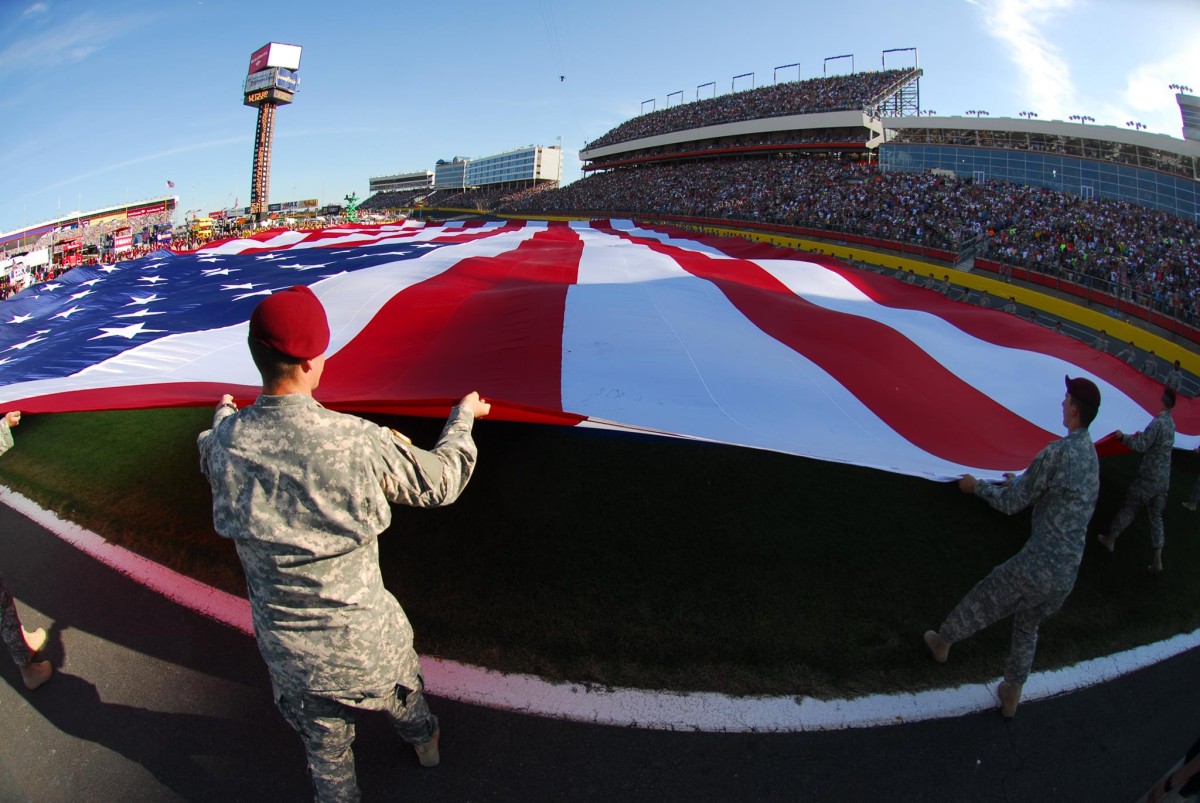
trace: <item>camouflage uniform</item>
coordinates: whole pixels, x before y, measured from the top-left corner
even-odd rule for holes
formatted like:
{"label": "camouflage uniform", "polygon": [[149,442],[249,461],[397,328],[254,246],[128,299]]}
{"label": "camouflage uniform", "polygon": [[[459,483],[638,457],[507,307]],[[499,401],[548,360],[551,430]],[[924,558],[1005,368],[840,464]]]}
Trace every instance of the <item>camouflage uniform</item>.
{"label": "camouflage uniform", "polygon": [[1122,507],[1111,525],[1108,535],[1114,538],[1126,529],[1141,506],[1146,505],[1150,528],[1152,549],[1162,549],[1164,544],[1163,512],[1169,487],[1171,457],[1174,442],[1175,428],[1171,413],[1164,410],[1157,415],[1143,432],[1123,436],[1122,441],[1128,448],[1144,454],[1137,476],[1128,491]]}
{"label": "camouflage uniform", "polygon": [[212,486],[214,525],[219,534],[234,540],[245,573],[258,645],[270,672],[275,698],[284,717],[302,735],[318,800],[358,800],[354,770],[352,708],[387,710],[401,738],[414,745],[429,742],[438,724],[424,702],[411,626],[395,597],[385,589],[380,572],[377,537],[391,522],[390,502],[428,508],[452,503],[465,488],[476,462],[472,412],[455,407],[433,451],[416,449],[397,433],[359,418],[330,411],[307,395],[260,396],[254,405],[236,412],[229,406],[218,407],[212,428],[198,436],[202,470]]}
{"label": "camouflage uniform", "polygon": [[1099,489],[1098,459],[1087,428],[1079,427],[1064,438],[1049,444],[1037,455],[1025,473],[1008,486],[978,482],[974,493],[999,511],[1010,515],[1033,505],[1032,534],[1020,552],[996,568],[960,601],[938,630],[950,642],[959,641],[1007,616],[1013,616],[1013,631],[1010,652],[1005,665],[1004,680],[1014,684],[1024,684],[1032,667],[1040,622],[1059,610],[1072,590],[1085,547],[1087,526],[1093,512]]}
{"label": "camouflage uniform", "polygon": [[1183,377],[1181,368],[1172,367],[1168,372],[1164,380],[1164,385],[1176,391],[1180,391]]}
{"label": "camouflage uniform", "polygon": [[[0,636],[14,661],[21,668],[27,667],[30,661],[30,650],[25,640],[20,620],[15,605],[14,599],[9,590],[4,576],[0,573]],[[0,416],[0,456],[7,451],[15,444],[8,422]]]}

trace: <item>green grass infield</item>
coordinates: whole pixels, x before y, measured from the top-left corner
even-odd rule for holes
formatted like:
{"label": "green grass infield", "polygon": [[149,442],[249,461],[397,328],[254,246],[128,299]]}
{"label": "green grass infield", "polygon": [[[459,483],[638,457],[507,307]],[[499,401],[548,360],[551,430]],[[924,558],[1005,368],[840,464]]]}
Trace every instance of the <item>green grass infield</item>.
{"label": "green grass infield", "polygon": [[[380,537],[384,579],[412,619],[420,653],[565,681],[654,689],[841,697],[980,682],[1000,675],[1012,630],[1005,621],[955,646],[950,663],[934,665],[920,640],[986,572],[1018,551],[1029,533],[1029,514],[1006,517],[952,485],[754,450],[597,431],[482,421],[474,429],[481,456],[476,474],[461,500],[442,510],[396,508],[392,527]],[[244,596],[244,583],[234,547],[212,531],[210,491],[198,468],[195,436],[211,422],[211,408],[26,416],[14,434],[18,445],[0,461],[0,481],[43,506],[129,549],[202,581]],[[1094,541],[1094,533],[1112,520],[1141,458],[1135,455],[1102,460],[1102,489],[1077,585],[1062,611],[1042,626],[1035,671],[1060,667],[1200,628],[1200,586],[1192,577],[1200,558],[1200,516],[1181,508],[1200,469],[1196,453],[1177,451],[1166,519],[1165,574],[1148,577],[1149,534],[1142,514],[1109,555]],[[429,448],[440,430],[441,421],[379,418]]]}

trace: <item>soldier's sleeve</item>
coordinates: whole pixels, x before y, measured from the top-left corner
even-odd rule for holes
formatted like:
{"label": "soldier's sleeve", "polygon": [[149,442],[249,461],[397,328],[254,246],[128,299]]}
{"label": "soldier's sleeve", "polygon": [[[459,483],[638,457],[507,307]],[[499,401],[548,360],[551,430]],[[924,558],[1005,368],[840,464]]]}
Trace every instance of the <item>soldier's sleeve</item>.
{"label": "soldier's sleeve", "polygon": [[975,494],[986,501],[995,509],[1009,515],[1023,510],[1038,500],[1045,492],[1056,467],[1058,450],[1055,448],[1060,441],[1052,444],[1041,451],[1027,469],[1010,486],[1004,486],[981,482],[976,485]]}
{"label": "soldier's sleeve", "polygon": [[1127,447],[1139,453],[1145,452],[1149,448],[1158,440],[1160,433],[1161,423],[1157,417],[1144,429],[1146,430],[1130,435],[1125,435],[1122,440]]}
{"label": "soldier's sleeve", "polygon": [[456,500],[465,488],[474,470],[478,450],[471,436],[474,415],[455,406],[434,448],[428,451],[414,446],[404,436],[380,426],[378,446],[383,459],[380,480],[385,496],[392,502],[419,507],[436,507],[450,504]]}
{"label": "soldier's sleeve", "polygon": [[222,405],[217,408],[214,415],[212,428],[199,434],[197,438],[197,444],[200,454],[200,468],[205,477],[209,477],[209,457],[211,449],[213,430],[221,421],[235,412],[232,408]]}
{"label": "soldier's sleeve", "polygon": [[14,446],[15,442],[7,421],[0,417],[0,456]]}

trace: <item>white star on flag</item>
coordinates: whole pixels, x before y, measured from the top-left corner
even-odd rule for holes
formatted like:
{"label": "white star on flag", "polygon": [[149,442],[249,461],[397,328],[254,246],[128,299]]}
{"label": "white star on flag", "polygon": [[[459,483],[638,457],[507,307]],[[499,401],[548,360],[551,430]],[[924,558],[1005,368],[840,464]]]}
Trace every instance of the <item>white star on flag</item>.
{"label": "white star on flag", "polygon": [[79,299],[91,294],[93,291],[89,289],[76,293],[70,295],[70,299],[75,300]]}
{"label": "white star on flag", "polygon": [[148,303],[162,299],[156,294],[151,295],[146,297],[130,296],[132,300],[129,304],[123,306],[129,306]]}
{"label": "white star on flag", "polygon": [[167,314],[165,312],[159,311],[152,311],[145,307],[143,307],[135,312],[117,315],[113,316],[117,318],[140,317],[155,315]]}
{"label": "white star on flag", "polygon": [[87,281],[80,282],[81,286],[85,286],[90,287],[103,280],[99,278],[95,278]]}
{"label": "white star on flag", "polygon": [[47,339],[40,336],[45,330],[38,332],[34,337],[28,340],[12,345],[9,350],[16,349],[21,350],[29,346]]}
{"label": "white star on flag", "polygon": [[116,336],[124,337],[130,339],[140,334],[146,333],[161,332],[166,330],[145,329],[146,324],[143,321],[129,326],[116,328],[110,327],[101,327],[101,331],[105,333],[89,339],[93,340]]}
{"label": "white star on flag", "polygon": [[234,296],[233,300],[241,300],[245,298],[256,296],[264,296],[269,295],[274,291],[270,289],[257,291]]}
{"label": "white star on flag", "polygon": [[13,319],[8,323],[22,323],[29,320],[34,316],[31,314],[27,314],[23,315],[14,315]]}
{"label": "white star on flag", "polygon": [[147,282],[153,285],[159,282],[167,281],[166,277],[155,275],[156,276],[144,277],[140,277],[138,281]]}
{"label": "white star on flag", "polygon": [[238,272],[238,269],[223,268],[221,269],[206,269],[201,271],[202,275],[206,277],[211,277],[221,275],[228,275],[232,272]]}
{"label": "white star on flag", "polygon": [[[347,258],[349,259],[359,259],[390,255],[405,256],[410,252],[406,251],[393,251],[391,252],[379,252],[379,253],[360,255]],[[286,267],[285,265],[280,267]]]}
{"label": "white star on flag", "polygon": [[262,286],[262,283],[254,284],[256,283],[244,283],[246,284],[230,285],[223,285],[220,287],[224,290],[247,290],[252,289],[257,286]]}
{"label": "white star on flag", "polygon": [[69,318],[71,315],[84,309],[77,306],[73,306],[73,307],[69,309],[52,316],[52,318]]}

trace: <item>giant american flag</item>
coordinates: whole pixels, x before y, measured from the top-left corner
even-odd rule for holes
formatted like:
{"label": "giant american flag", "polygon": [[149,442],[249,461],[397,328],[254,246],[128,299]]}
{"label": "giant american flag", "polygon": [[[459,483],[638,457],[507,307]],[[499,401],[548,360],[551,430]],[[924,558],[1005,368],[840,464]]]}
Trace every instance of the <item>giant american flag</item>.
{"label": "giant american flag", "polygon": [[[227,391],[244,403],[256,397],[260,383],[246,348],[247,320],[264,295],[295,284],[311,285],[329,313],[332,338],[318,400],[334,409],[440,416],[466,392],[477,390],[492,403],[495,418],[577,426],[598,426],[712,441],[943,479],[969,471],[986,477],[1023,469],[1043,445],[1062,434],[1063,375],[1091,377],[1104,398],[1092,436],[1142,429],[1157,410],[1161,386],[1113,357],[1012,315],[967,304],[826,258],[734,239],[717,239],[628,221],[451,223],[429,226],[412,221],[384,226],[343,226],[311,231],[271,231],[182,253],[164,251],[117,265],[78,268],[0,304],[0,408],[36,413],[211,404]],[[1200,445],[1200,421],[1189,399],[1181,399],[1176,414],[1180,447]]]}

